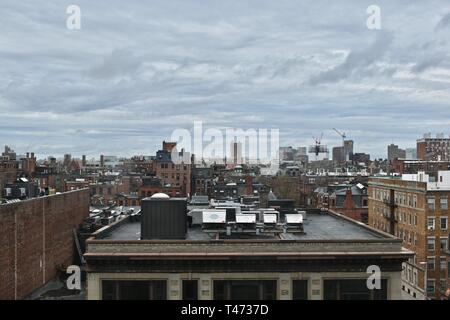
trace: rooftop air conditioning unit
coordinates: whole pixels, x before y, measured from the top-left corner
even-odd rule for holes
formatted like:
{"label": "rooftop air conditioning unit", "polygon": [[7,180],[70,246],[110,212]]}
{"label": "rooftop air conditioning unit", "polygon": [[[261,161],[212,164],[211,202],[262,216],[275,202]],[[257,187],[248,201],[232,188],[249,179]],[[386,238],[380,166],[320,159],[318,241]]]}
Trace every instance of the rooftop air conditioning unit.
{"label": "rooftop air conditioning unit", "polygon": [[300,214],[286,214],[285,216],[286,228],[289,229],[296,229],[303,230],[303,216]]}
{"label": "rooftop air conditioning unit", "polygon": [[203,211],[202,220],[202,228],[205,229],[212,230],[225,229],[226,227],[226,211],[224,210],[210,210],[206,211]]}
{"label": "rooftop air conditioning unit", "polygon": [[277,223],[277,214],[275,213],[265,213],[264,212],[263,217],[264,226],[271,227],[275,227]]}

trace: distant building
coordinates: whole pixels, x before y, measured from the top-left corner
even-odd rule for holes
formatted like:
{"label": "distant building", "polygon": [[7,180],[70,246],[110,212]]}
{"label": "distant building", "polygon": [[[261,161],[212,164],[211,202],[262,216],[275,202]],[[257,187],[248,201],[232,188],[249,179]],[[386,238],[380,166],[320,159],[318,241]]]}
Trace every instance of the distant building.
{"label": "distant building", "polygon": [[232,142],[230,146],[230,159],[232,160],[232,164],[235,166],[243,164],[243,156],[242,143],[240,142]]}
{"label": "distant building", "polygon": [[368,164],[370,161],[370,155],[365,153],[356,153],[353,155],[353,159],[352,159],[354,163],[361,163]]}
{"label": "distant building", "polygon": [[160,179],[163,186],[169,187],[180,190],[182,196],[186,196],[191,195],[191,185],[192,163],[191,154],[182,150],[177,152],[181,160],[186,157],[190,160],[185,163],[184,161],[180,161],[180,163],[175,163],[172,159],[172,154],[173,150],[176,146],[176,143],[170,142],[163,142],[163,149],[158,151],[154,160],[154,168],[156,177]]}
{"label": "distant building", "polygon": [[450,138],[444,138],[443,134],[437,135],[436,138],[432,138],[430,134],[426,134],[422,139],[417,140],[417,158],[421,160],[446,161],[450,161]]}
{"label": "distant building", "polygon": [[409,148],[405,149],[405,158],[408,159],[414,160],[417,159],[417,149],[415,148]]}
{"label": "distant building", "polygon": [[344,143],[344,153],[345,161],[352,161],[354,150],[354,141],[352,140],[345,140]]}
{"label": "distant building", "polygon": [[368,224],[368,200],[367,185],[359,183],[347,183],[345,184],[331,184],[326,187],[320,187],[315,190],[315,192],[317,199],[317,204],[318,208],[325,208],[344,215],[355,220]]}
{"label": "distant building", "polygon": [[340,147],[333,147],[332,152],[332,158],[334,163],[339,164],[344,163],[345,161],[345,151],[343,146],[338,146]]}
{"label": "distant building", "polygon": [[388,161],[391,163],[393,160],[402,158],[402,159],[406,157],[406,151],[402,149],[401,149],[397,146],[399,145],[391,144],[387,146]]}

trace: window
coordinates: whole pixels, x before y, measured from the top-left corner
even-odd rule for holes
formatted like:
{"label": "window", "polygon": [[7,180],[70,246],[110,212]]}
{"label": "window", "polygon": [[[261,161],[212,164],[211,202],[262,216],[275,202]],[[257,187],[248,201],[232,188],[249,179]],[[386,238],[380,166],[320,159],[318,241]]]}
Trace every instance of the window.
{"label": "window", "polygon": [[435,228],[435,218],[433,217],[429,217],[427,220],[428,231],[429,230],[434,230]]}
{"label": "window", "polygon": [[182,283],[183,296],[183,300],[198,300],[198,281],[196,280],[183,280]]}
{"label": "window", "polygon": [[441,256],[440,259],[440,269],[441,271],[445,270],[447,266],[446,257]]}
{"label": "window", "polygon": [[435,210],[435,199],[433,198],[428,198],[427,201],[428,209],[433,210]]}
{"label": "window", "polygon": [[441,198],[440,200],[441,210],[447,210],[448,208],[448,199],[446,198]]}
{"label": "window", "polygon": [[440,290],[441,292],[445,292],[447,288],[447,282],[444,278],[444,280],[440,280]]}
{"label": "window", "polygon": [[427,293],[432,294],[434,294],[435,290],[435,280],[431,279],[430,278],[427,282]]}
{"label": "window", "polygon": [[307,300],[308,298],[308,281],[306,280],[294,280],[292,281],[293,287],[293,292],[292,299],[295,300]]}
{"label": "window", "polygon": [[365,279],[347,279],[343,280],[324,280],[324,299],[327,300],[387,300],[387,280],[382,278],[381,282],[381,289],[377,290],[371,290],[367,288],[367,284]]}
{"label": "window", "polygon": [[448,226],[448,218],[446,217],[441,217],[440,220],[440,224],[441,230],[447,230]]}
{"label": "window", "polygon": [[414,215],[414,224],[416,227],[418,223],[417,216],[418,215]]}
{"label": "window", "polygon": [[413,273],[413,283],[414,285],[417,284],[417,279],[418,275],[416,269]]}
{"label": "window", "polygon": [[427,249],[430,251],[434,251],[435,249],[435,238],[433,237],[428,237],[427,240]]}
{"label": "window", "polygon": [[102,280],[102,299],[105,300],[167,300],[167,288],[165,280],[159,281],[160,280],[150,281],[120,281]]}
{"label": "window", "polygon": [[429,257],[431,258],[427,258],[427,270],[430,271],[434,271],[435,269],[435,258],[433,257]]}
{"label": "window", "polygon": [[441,238],[440,241],[440,250],[442,251],[446,251],[448,247],[448,242],[447,238]]}
{"label": "window", "polygon": [[213,285],[214,289],[214,300],[276,300],[277,282],[276,280],[260,280],[262,281],[254,280],[233,280],[229,281],[215,280]]}

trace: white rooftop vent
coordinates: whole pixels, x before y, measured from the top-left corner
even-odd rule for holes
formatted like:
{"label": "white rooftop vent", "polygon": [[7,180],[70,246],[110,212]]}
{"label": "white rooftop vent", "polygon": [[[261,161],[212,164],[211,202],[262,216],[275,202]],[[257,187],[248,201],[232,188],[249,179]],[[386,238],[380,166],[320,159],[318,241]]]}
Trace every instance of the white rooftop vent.
{"label": "white rooftop vent", "polygon": [[24,183],[28,182],[28,179],[21,177],[23,178],[18,179],[22,182],[26,182]]}
{"label": "white rooftop vent", "polygon": [[264,213],[263,219],[265,224],[276,224],[277,222],[277,214],[273,213]]}
{"label": "white rooftop vent", "polygon": [[236,217],[236,223],[239,224],[252,224],[256,223],[256,214],[237,214]]}
{"label": "white rooftop vent", "polygon": [[170,198],[167,194],[163,193],[156,193],[150,197],[153,199],[166,199]]}
{"label": "white rooftop vent", "polygon": [[286,223],[291,224],[299,224],[303,223],[303,216],[300,214],[287,214],[285,215],[286,221]]}
{"label": "white rooftop vent", "polygon": [[359,183],[356,185],[360,190],[361,188],[361,190],[365,188],[363,184]]}
{"label": "white rooftop vent", "polygon": [[217,224],[224,224],[226,221],[226,211],[221,211],[223,210],[219,211],[203,211],[203,215],[202,219],[204,224],[212,223]]}

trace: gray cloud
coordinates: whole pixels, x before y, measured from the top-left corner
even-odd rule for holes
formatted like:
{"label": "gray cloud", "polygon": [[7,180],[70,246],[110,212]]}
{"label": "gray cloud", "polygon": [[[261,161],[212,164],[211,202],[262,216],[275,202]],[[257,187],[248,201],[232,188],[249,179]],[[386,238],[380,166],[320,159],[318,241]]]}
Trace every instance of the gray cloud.
{"label": "gray cloud", "polygon": [[450,65],[447,53],[450,48],[445,32],[448,22],[445,0],[435,0],[430,3],[411,3],[404,1],[378,1],[382,11],[382,31],[371,31],[366,28],[366,8],[372,1],[353,1],[333,3],[321,0],[302,2],[291,0],[208,1],[208,5],[196,0],[174,0],[162,2],[77,0],[82,10],[82,31],[68,31],[65,26],[67,0],[36,5],[32,0],[16,1],[8,0],[3,2],[0,39],[0,143],[12,144],[19,152],[34,151],[41,155],[67,153],[96,155],[100,153],[127,155],[154,152],[162,139],[167,139],[175,127],[191,128],[194,120],[203,120],[206,127],[281,128],[282,144],[309,145],[312,137],[324,132],[324,142],[331,146],[340,144],[341,140],[330,128],[337,127],[349,134],[359,151],[385,157],[385,146],[392,141],[409,148],[424,131],[449,132]]}
{"label": "gray cloud", "polygon": [[[350,52],[343,63],[331,69],[314,76],[310,79],[310,83],[314,85],[322,83],[336,82],[349,77],[354,76],[364,77],[366,75],[372,75],[374,71],[379,69],[371,68],[376,61],[381,61],[384,55],[392,42],[392,36],[389,32],[377,32],[374,42],[366,48],[362,50],[355,50]],[[382,68],[380,73],[383,73]],[[392,72],[388,73],[392,75]]]}

